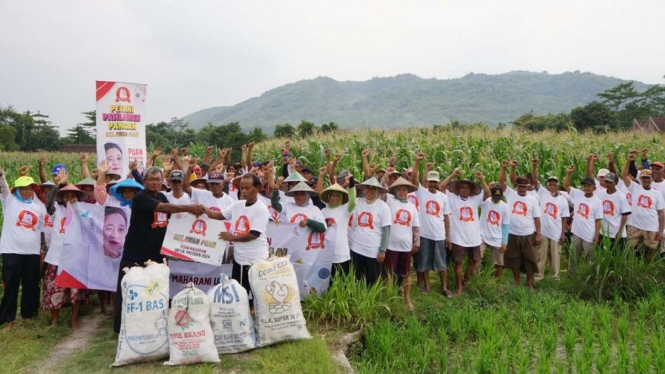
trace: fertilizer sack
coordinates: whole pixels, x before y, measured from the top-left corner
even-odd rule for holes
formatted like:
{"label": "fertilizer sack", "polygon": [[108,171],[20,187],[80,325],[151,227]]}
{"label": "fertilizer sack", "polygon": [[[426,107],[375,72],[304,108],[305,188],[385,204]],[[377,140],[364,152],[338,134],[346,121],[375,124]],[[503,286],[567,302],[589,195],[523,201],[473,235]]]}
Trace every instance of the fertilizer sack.
{"label": "fertilizer sack", "polygon": [[207,296],[210,303],[210,321],[218,354],[226,354],[243,352],[255,348],[256,344],[254,326],[249,304],[247,291],[235,280],[230,280],[226,274],[222,274],[221,278],[221,283],[209,290]]}
{"label": "fertilizer sack", "polygon": [[220,361],[215,345],[214,338],[210,323],[210,304],[206,294],[190,283],[173,298],[168,321],[170,359],[164,365],[180,365],[204,362],[216,363]]}
{"label": "fertilizer sack", "polygon": [[260,260],[251,266],[249,273],[249,281],[254,297],[256,320],[255,324],[256,332],[256,344],[260,347],[287,341],[311,338],[306,326],[306,322],[302,312],[298,283],[295,271],[290,261],[290,256],[284,257],[272,257],[267,260]]}
{"label": "fertilizer sack", "polygon": [[123,270],[125,274],[121,281],[121,290],[123,298],[121,317],[121,329],[118,340],[117,354],[113,366],[118,366],[142,362],[158,360],[167,357],[169,352],[167,328],[169,283],[169,269],[167,265],[148,261],[145,268],[138,266]]}

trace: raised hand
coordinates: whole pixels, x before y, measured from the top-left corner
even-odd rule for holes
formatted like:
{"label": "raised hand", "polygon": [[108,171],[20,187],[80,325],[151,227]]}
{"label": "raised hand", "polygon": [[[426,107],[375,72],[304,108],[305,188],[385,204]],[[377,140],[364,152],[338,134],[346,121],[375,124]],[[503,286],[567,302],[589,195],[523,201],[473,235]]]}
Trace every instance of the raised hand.
{"label": "raised hand", "polygon": [[332,152],[332,150],[328,148],[326,148],[324,152],[327,158],[329,158],[331,156]]}
{"label": "raised hand", "polygon": [[33,167],[29,166],[21,166],[19,170],[19,176],[21,177],[26,176],[28,175],[30,170]]}
{"label": "raised hand", "polygon": [[636,158],[636,154],[635,154],[631,152],[631,153],[628,154],[627,159],[630,162],[635,160]]}
{"label": "raised hand", "polygon": [[187,147],[183,147],[181,150],[181,153],[183,157],[187,156],[188,155],[188,151]]}
{"label": "raised hand", "polygon": [[327,167],[321,167],[320,169],[319,167],[319,172],[320,176],[324,176],[327,171]]}
{"label": "raised hand", "polygon": [[190,157],[188,160],[188,164],[192,167],[194,167],[197,163],[197,159],[194,157]]}
{"label": "raised hand", "polygon": [[369,151],[368,149],[365,149],[361,152],[361,156],[364,158],[368,157],[370,152]]}
{"label": "raised hand", "polygon": [[276,181],[275,186],[276,189],[280,189],[281,186],[284,180],[284,177],[280,176]]}
{"label": "raised hand", "polygon": [[641,151],[642,155],[642,159],[644,160],[648,159],[648,149],[644,149]]}
{"label": "raised hand", "polygon": [[54,177],[54,181],[56,185],[66,184],[68,179],[68,174],[64,168],[61,168],[58,172],[58,174]]}
{"label": "raised hand", "polygon": [[502,163],[502,167],[504,168],[508,168],[511,164],[511,162],[507,160],[503,160]]}
{"label": "raised hand", "polygon": [[41,152],[40,155],[39,161],[38,162],[43,165],[44,164],[45,164],[47,160],[45,152]]}
{"label": "raised hand", "polygon": [[176,158],[178,158],[179,154],[178,153],[178,149],[179,148],[175,147],[171,149],[171,157]]}
{"label": "raised hand", "polygon": [[335,157],[334,159],[337,163],[343,156],[343,154],[339,152],[335,154]]}
{"label": "raised hand", "polygon": [[153,159],[155,159],[161,155],[163,151],[161,147],[156,147],[158,148],[155,148],[152,154]]}
{"label": "raised hand", "polygon": [[250,150],[254,148],[255,144],[255,142],[253,141],[248,144],[248,149],[250,149]]}
{"label": "raised hand", "polygon": [[247,147],[247,144],[243,144],[241,147],[241,149],[243,152],[246,151]]}
{"label": "raised hand", "polygon": [[462,170],[461,170],[458,168],[457,168],[453,171],[452,175],[455,177],[458,177],[462,175]]}
{"label": "raised hand", "polygon": [[89,159],[89,153],[85,152],[84,153],[80,153],[80,161],[83,163],[87,163]]}
{"label": "raised hand", "polygon": [[226,148],[223,148],[219,149],[219,157],[223,159],[225,158],[227,153],[227,149]]}
{"label": "raised hand", "polygon": [[284,148],[287,150],[289,150],[292,144],[293,143],[289,140],[286,140],[284,144]]}
{"label": "raised hand", "polygon": [[482,172],[478,171],[474,171],[473,174],[478,180],[482,181],[484,180],[484,176]]}
{"label": "raised hand", "polygon": [[532,160],[532,165],[534,166],[538,166],[539,164],[539,160],[535,158],[533,159]]}
{"label": "raised hand", "polygon": [[416,157],[416,160],[421,161],[425,159],[425,154],[421,152],[419,152]]}
{"label": "raised hand", "polygon": [[213,149],[215,148],[212,146],[206,146],[205,153],[207,154],[211,154]]}
{"label": "raised hand", "polygon": [[435,165],[431,162],[428,162],[425,167],[425,170],[428,172],[432,170],[433,170],[434,166]]}
{"label": "raised hand", "polygon": [[610,163],[614,163],[615,159],[614,161],[614,154],[613,152],[609,152],[607,155],[608,161]]}
{"label": "raised hand", "polygon": [[516,167],[518,165],[518,161],[516,160],[512,160],[510,165],[514,167]]}
{"label": "raised hand", "polygon": [[107,164],[106,160],[102,160],[99,165],[98,170],[98,172],[105,174],[109,172],[111,168],[111,164]]}
{"label": "raised hand", "polygon": [[131,160],[128,166],[131,171],[133,171],[137,169],[138,165],[136,160]]}
{"label": "raised hand", "polygon": [[570,174],[572,174],[575,170],[576,169],[575,165],[570,165],[566,168],[566,172]]}

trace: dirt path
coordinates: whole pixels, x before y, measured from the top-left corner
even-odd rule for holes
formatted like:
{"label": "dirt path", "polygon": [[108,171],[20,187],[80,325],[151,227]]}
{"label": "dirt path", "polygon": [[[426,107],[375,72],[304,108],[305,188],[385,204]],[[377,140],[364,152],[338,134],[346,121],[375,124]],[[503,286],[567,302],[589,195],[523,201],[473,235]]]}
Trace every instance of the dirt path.
{"label": "dirt path", "polygon": [[79,352],[90,344],[105,317],[105,316],[99,313],[95,313],[80,318],[80,322],[81,328],[70,335],[56,346],[46,358],[33,369],[28,372],[33,373],[53,373],[55,368],[59,367],[64,360],[75,353]]}

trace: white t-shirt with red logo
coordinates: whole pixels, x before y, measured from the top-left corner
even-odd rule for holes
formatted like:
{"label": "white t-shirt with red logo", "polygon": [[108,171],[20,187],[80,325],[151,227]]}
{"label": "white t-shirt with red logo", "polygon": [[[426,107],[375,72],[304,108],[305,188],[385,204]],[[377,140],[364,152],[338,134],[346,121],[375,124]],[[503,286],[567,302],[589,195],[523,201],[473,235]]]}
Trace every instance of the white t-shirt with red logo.
{"label": "white t-shirt with red logo", "polygon": [[298,206],[297,204],[288,202],[286,203],[281,203],[282,207],[282,211],[279,216],[279,221],[299,224],[301,220],[310,219],[325,224],[325,219],[319,208],[313,204],[310,200],[306,206]]}
{"label": "white t-shirt with red logo", "polygon": [[420,231],[421,237],[436,241],[445,240],[446,235],[444,217],[450,215],[450,208],[447,195],[439,191],[433,194],[426,188],[420,185],[416,193],[418,198],[419,204],[418,208],[420,224]]}
{"label": "white t-shirt with red logo", "polygon": [[464,247],[475,247],[481,245],[479,208],[482,203],[482,194],[468,197],[465,201],[459,195],[452,193],[447,194],[451,212],[450,223],[450,234],[452,243]]}
{"label": "white t-shirt with red logo", "polygon": [[350,243],[350,250],[365,257],[376,258],[378,254],[382,236],[382,228],[386,226],[391,226],[391,214],[390,209],[384,201],[377,199],[371,204],[366,203],[365,198],[359,198],[356,206],[353,212],[351,228],[353,240]]}
{"label": "white t-shirt with red logo", "polygon": [[348,210],[348,203],[334,208],[326,207],[321,212],[325,220],[328,227],[336,227],[335,248],[333,263],[342,263],[350,260],[350,253],[348,235],[349,237],[349,226],[348,224],[351,214]]}
{"label": "white t-shirt with red logo", "polygon": [[231,232],[235,235],[243,234],[252,231],[260,232],[260,236],[253,240],[246,242],[234,242],[234,261],[241,265],[248,265],[260,259],[267,259],[269,254],[266,234],[269,220],[269,214],[268,209],[262,201],[258,200],[250,206],[245,206],[246,201],[242,200],[238,201],[222,210],[222,214],[231,224]]}
{"label": "white t-shirt with red logo", "polygon": [[594,241],[596,220],[603,220],[603,209],[601,200],[595,196],[588,198],[585,196],[584,192],[578,189],[571,187],[569,194],[573,198],[574,204],[574,216],[571,232],[578,237],[585,241],[590,243]]}
{"label": "white t-shirt with red logo", "polygon": [[631,183],[628,187],[632,196],[632,215],[630,225],[641,230],[653,232],[657,232],[659,228],[658,211],[665,209],[665,201],[661,192],[653,188],[646,190],[640,185],[636,183]]}
{"label": "white t-shirt with red logo", "polygon": [[509,187],[508,187],[504,193],[507,199],[510,217],[510,228],[509,233],[518,236],[525,236],[533,234],[536,230],[534,218],[540,218],[541,213],[538,200],[528,193],[524,196],[520,196],[516,191]]}
{"label": "white t-shirt with red logo", "polygon": [[[183,191],[183,195],[179,198],[174,197],[173,192],[171,191],[164,193],[164,194],[171,205],[172,204],[183,205],[187,205],[191,204],[191,200],[190,195]],[[193,187],[192,190],[196,190]]]}
{"label": "white t-shirt with red logo", "polygon": [[[609,194],[606,189],[605,189],[596,195],[601,200],[603,209],[603,218],[601,231],[601,235],[613,238],[615,237],[620,228],[622,217],[625,213],[631,213],[632,211],[625,196],[621,191],[617,190],[613,194]],[[625,229],[622,233],[622,237],[626,238],[626,232]]]}
{"label": "white t-shirt with red logo", "polygon": [[54,206],[55,210],[51,241],[49,244],[49,248],[44,260],[45,262],[55,266],[59,266],[59,261],[63,246],[66,229],[73,217],[73,213],[71,209],[68,210],[65,206],[55,204]]}
{"label": "white t-shirt with red logo", "polygon": [[388,248],[393,251],[404,252],[411,252],[413,244],[413,227],[420,227],[418,212],[414,204],[408,201],[404,203],[389,194],[386,201],[390,209],[392,217],[391,220],[391,227],[390,238]]}
{"label": "white t-shirt with red logo", "polygon": [[568,200],[562,195],[560,193],[553,197],[547,188],[539,188],[541,213],[541,233],[543,236],[556,241],[560,241],[562,230],[562,218],[568,218],[570,215],[568,204]]}
{"label": "white t-shirt with red logo", "polygon": [[235,203],[236,201],[231,198],[228,194],[223,194],[220,198],[216,198],[211,191],[191,188],[191,197],[190,199],[192,204],[202,204],[207,208],[216,211],[220,212]]}
{"label": "white t-shirt with red logo", "polygon": [[416,191],[414,192],[408,193],[407,198],[408,201],[413,204],[416,208],[417,209],[419,209],[420,204],[419,202],[420,200],[418,196],[418,191]]}
{"label": "white t-shirt with red logo", "polygon": [[497,203],[494,203],[490,197],[483,202],[481,206],[481,219],[480,223],[481,229],[481,238],[483,242],[492,247],[501,247],[503,238],[502,233],[502,225],[510,225],[510,216],[508,206],[505,202],[501,200]]}
{"label": "white t-shirt with red logo", "polygon": [[0,237],[0,254],[13,254],[36,255],[40,255],[41,234],[44,224],[44,217],[46,214],[46,210],[43,205],[35,202],[34,200],[30,203],[24,203],[19,200],[14,195],[10,194],[5,198],[1,198],[4,220],[2,226],[2,234]]}

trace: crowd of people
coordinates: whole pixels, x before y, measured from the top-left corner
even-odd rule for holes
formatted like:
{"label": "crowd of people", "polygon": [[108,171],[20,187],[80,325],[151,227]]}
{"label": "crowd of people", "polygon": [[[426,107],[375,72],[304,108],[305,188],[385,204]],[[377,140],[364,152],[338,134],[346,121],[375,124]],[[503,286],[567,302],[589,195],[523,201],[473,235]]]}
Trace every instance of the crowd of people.
{"label": "crowd of people", "polygon": [[[39,159],[39,184],[29,176],[30,167],[22,167],[13,187],[9,188],[4,172],[0,168],[0,194],[4,219],[0,247],[4,292],[0,306],[0,325],[10,325],[15,322],[20,294],[22,319],[36,318],[40,304],[50,312],[52,325],[58,324],[59,309],[72,305],[72,327],[76,329],[79,307],[90,301],[90,291],[58,288],[55,281],[63,239],[62,226],[67,205],[79,201],[111,207],[118,219],[104,226],[104,253],[111,258],[121,256],[119,268],[164,259],[160,253],[170,214],[183,212],[229,222],[232,228],[218,237],[234,244],[232,277],[251,293],[247,276],[250,264],[269,255],[266,233],[269,221],[289,222],[321,233],[334,226],[336,235],[332,273],[333,282],[337,274],[352,272],[369,285],[388,279],[398,282],[406,305],[413,311],[411,296],[411,270],[415,268],[417,285],[425,296],[431,291],[430,272],[439,273],[441,291],[448,299],[462,294],[467,280],[476,273],[483,255],[488,252],[497,278],[501,278],[503,269],[511,269],[516,286],[521,283],[521,273],[526,273],[526,286],[533,290],[535,282],[543,279],[549,262],[553,280],[559,280],[562,245],[570,239],[568,271],[574,271],[579,261],[593,261],[593,249],[601,245],[608,251],[636,250],[648,263],[662,251],[662,236],[665,229],[665,163],[648,161],[648,153],[630,152],[621,170],[615,168],[613,153],[607,155],[608,168],[594,172],[599,155],[588,155],[584,179],[571,181],[576,166],[567,166],[562,184],[554,175],[540,181],[539,174],[555,175],[559,170],[539,170],[540,160],[532,159],[529,174],[517,175],[518,161],[502,161],[498,181],[487,182],[482,172],[473,171],[473,179],[462,178],[464,172],[458,169],[443,178],[424,153],[414,153],[415,163],[406,170],[397,170],[394,156],[388,159],[384,168],[369,162],[370,150],[362,150],[362,182],[348,170],[336,170],[343,154],[326,150],[326,164],[314,169],[292,157],[288,140],[281,159],[256,162],[252,160],[253,142],[242,147],[241,163],[231,162],[231,149],[220,149],[213,161],[213,147],[208,147],[202,160],[175,149],[165,156],[159,148],[154,151],[142,174],[134,161],[129,164],[130,174],[123,177],[103,159],[96,170],[88,171],[88,155],[81,155],[82,180],[71,184],[65,164],[56,164],[51,171],[52,182],[47,179],[44,158]],[[118,293],[98,292],[102,312],[115,315],[114,329],[118,333],[120,324],[121,287],[122,272],[118,272]],[[454,269],[455,289],[448,289],[448,268]]]}

